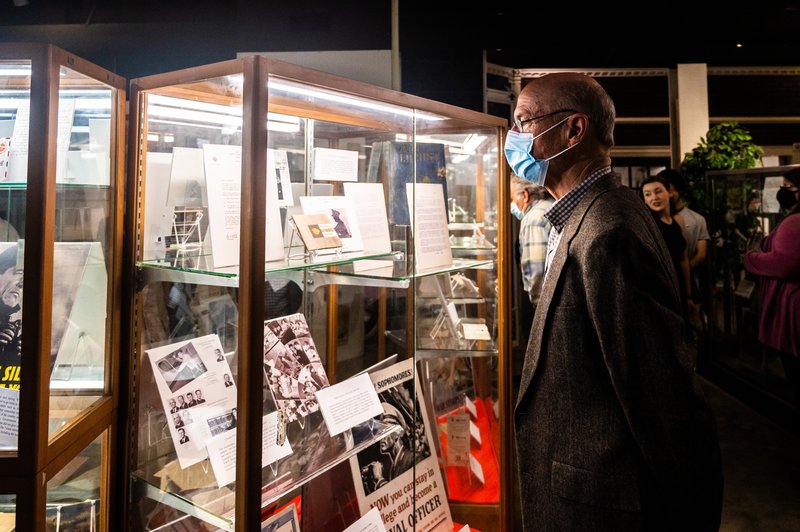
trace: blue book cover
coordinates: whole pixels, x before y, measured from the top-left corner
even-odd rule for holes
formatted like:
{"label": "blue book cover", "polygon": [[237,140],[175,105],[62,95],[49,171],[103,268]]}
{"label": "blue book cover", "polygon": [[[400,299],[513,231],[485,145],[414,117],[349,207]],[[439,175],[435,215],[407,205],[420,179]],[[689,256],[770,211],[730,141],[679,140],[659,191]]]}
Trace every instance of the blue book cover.
{"label": "blue book cover", "polygon": [[447,209],[446,157],[445,145],[436,143],[416,143],[416,155],[413,151],[414,144],[410,142],[383,142],[374,144],[369,167],[368,178],[373,181],[380,181],[379,169],[382,169],[388,193],[387,208],[390,224],[399,225],[410,225],[410,217],[406,192],[406,184],[414,181],[414,162],[416,158],[416,183],[440,183],[443,187],[443,195]]}

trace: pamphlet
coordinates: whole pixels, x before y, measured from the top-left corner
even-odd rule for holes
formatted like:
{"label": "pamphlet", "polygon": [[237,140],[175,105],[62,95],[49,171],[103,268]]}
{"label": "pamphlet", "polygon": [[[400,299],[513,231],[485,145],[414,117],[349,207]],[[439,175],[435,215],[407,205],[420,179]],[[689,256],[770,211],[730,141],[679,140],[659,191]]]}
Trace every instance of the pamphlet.
{"label": "pamphlet", "polygon": [[186,468],[208,457],[206,443],[213,437],[235,428],[237,420],[236,397],[236,386],[226,358],[222,356],[223,350],[218,336],[214,334],[147,350],[156,383],[168,421],[168,426],[181,468]]}
{"label": "pamphlet", "polygon": [[338,249],[342,247],[342,242],[334,228],[334,222],[328,214],[294,214],[291,218],[307,250],[314,251],[334,248]]}

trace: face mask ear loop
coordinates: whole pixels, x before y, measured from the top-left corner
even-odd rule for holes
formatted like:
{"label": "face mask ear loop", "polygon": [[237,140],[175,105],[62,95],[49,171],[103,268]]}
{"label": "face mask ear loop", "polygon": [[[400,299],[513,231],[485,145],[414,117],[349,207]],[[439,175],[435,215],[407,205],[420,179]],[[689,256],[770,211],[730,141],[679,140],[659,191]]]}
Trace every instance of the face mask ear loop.
{"label": "face mask ear loop", "polygon": [[[559,126],[565,122],[570,117],[568,116],[563,119],[544,131],[533,137],[532,140],[533,141],[540,137],[551,130]],[[572,145],[559,152],[554,155],[542,160],[549,161],[559,156],[576,145]],[[531,150],[532,153],[533,146]]]}

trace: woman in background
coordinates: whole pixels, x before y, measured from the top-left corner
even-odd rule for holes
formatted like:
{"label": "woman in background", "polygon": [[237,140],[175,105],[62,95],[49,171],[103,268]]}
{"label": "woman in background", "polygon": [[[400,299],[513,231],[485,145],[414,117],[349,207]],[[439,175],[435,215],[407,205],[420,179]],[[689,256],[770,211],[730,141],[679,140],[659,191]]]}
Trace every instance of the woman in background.
{"label": "woman in background", "polygon": [[669,251],[679,283],[684,317],[688,321],[688,300],[691,296],[690,286],[691,288],[689,261],[686,241],[682,232],[683,222],[678,215],[672,215],[670,204],[670,186],[665,179],[655,176],[650,176],[643,181],[642,188],[642,195],[646,204],[653,215]]}

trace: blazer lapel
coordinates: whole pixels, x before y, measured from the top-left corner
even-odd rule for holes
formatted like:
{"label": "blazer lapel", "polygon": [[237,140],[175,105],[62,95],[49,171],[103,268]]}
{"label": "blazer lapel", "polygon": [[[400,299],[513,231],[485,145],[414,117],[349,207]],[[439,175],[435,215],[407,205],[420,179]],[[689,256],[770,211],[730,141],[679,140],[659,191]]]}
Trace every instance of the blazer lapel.
{"label": "blazer lapel", "polygon": [[522,371],[519,392],[517,398],[518,407],[527,390],[534,376],[542,351],[542,339],[545,331],[550,325],[551,306],[556,289],[559,285],[562,274],[563,267],[569,254],[569,247],[577,232],[588,209],[599,195],[619,185],[619,178],[614,173],[601,179],[587,190],[585,194],[568,218],[563,229],[563,234],[543,283],[538,304],[534,317]]}

